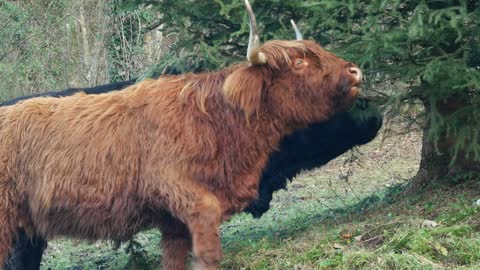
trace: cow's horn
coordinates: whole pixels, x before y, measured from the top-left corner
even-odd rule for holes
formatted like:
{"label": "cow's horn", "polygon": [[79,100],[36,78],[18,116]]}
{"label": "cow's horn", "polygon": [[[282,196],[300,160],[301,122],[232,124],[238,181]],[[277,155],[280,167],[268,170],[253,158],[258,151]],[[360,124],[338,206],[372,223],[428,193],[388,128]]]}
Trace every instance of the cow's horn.
{"label": "cow's horn", "polygon": [[261,65],[266,63],[267,61],[266,55],[258,50],[260,43],[257,25],[256,24],[256,19],[250,4],[248,0],[245,0],[245,3],[249,18],[249,28],[250,26],[249,42],[247,52],[247,60],[253,65]]}
{"label": "cow's horn", "polygon": [[290,21],[295,32],[296,36],[296,40],[303,40],[303,37],[301,33],[294,20],[292,18]]}

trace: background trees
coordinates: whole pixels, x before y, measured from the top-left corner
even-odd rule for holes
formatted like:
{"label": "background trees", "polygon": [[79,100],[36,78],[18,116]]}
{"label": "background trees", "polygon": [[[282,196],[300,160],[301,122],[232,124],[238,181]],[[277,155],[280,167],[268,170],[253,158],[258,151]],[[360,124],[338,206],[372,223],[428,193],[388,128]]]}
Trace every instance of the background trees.
{"label": "background trees", "polygon": [[[295,38],[288,20],[295,19],[306,39],[313,39],[343,57],[361,65],[366,75],[364,93],[383,106],[391,119],[400,115],[409,121],[403,121],[403,133],[419,127],[424,130],[422,157],[419,173],[412,182],[411,191],[430,181],[461,172],[480,170],[479,122],[480,60],[480,2],[475,0],[372,0],[368,1],[352,0],[295,1],[291,0],[251,0],[261,28],[262,40]],[[94,85],[110,81],[160,75],[168,65],[183,71],[212,70],[244,59],[248,28],[243,2],[238,0],[193,1],[181,0],[146,1],[133,0],[93,1],[89,0],[31,1],[12,1],[0,0],[0,89],[4,97],[71,86]]]}
{"label": "background trees", "polygon": [[163,51],[162,33],[155,30],[158,21],[155,12],[150,13],[148,6],[131,8],[127,1],[87,0],[43,0],[39,1],[29,0],[14,1],[0,0],[0,92],[3,99],[26,94],[70,87],[92,86],[114,81],[130,79],[138,76],[159,59]]}

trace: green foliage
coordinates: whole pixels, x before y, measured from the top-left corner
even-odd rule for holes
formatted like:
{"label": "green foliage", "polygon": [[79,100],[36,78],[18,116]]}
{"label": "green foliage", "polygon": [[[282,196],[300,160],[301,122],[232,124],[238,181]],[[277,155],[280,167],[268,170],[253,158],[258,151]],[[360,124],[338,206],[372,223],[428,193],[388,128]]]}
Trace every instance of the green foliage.
{"label": "green foliage", "polygon": [[[172,65],[188,71],[213,70],[235,62],[241,61],[245,58],[248,35],[248,22],[243,1],[233,0],[199,1],[190,1],[182,0],[178,1],[169,0],[150,3],[149,9],[158,12],[162,32],[166,35],[175,37],[169,52],[156,67],[152,69],[151,74],[160,73],[165,64]],[[289,22],[290,18],[298,19],[302,16],[298,13],[302,9],[296,1],[253,1],[258,20],[261,24],[262,38],[266,40],[273,39],[293,39],[294,35]]]}
{"label": "green foliage", "polygon": [[111,22],[113,30],[109,38],[108,46],[108,51],[110,60],[109,71],[110,77],[112,81],[116,81],[125,80],[137,77],[142,73],[144,68],[142,61],[137,58],[143,54],[144,39],[144,35],[149,32],[154,30],[157,26],[159,16],[155,9],[152,9],[142,1],[120,0],[109,1]]}
{"label": "green foliage", "polygon": [[[69,0],[53,1],[44,1],[28,3],[19,3],[10,1],[0,0],[0,23],[2,27],[0,31],[0,87],[1,91],[0,98],[4,98],[33,92],[38,88],[44,88],[51,89],[63,82],[60,75],[68,68],[64,61],[64,53],[52,42],[53,36],[61,42],[68,33],[68,29],[62,24],[69,21],[62,16],[66,11],[66,7],[70,2]],[[48,53],[44,52],[49,47]],[[18,89],[23,89],[19,94]]]}
{"label": "green foliage", "polygon": [[[324,29],[324,33],[334,37],[330,41],[326,40],[324,44],[331,44],[334,49],[347,58],[352,59],[366,70],[368,88],[385,86],[384,82],[394,80],[407,91],[396,90],[393,94],[386,92],[387,96],[394,96],[397,106],[420,99],[427,107],[426,118],[431,138],[438,140],[443,136],[449,136],[456,139],[455,147],[449,149],[455,156],[460,150],[480,160],[478,135],[480,122],[478,110],[480,85],[478,83],[480,76],[479,24],[480,18],[480,3],[476,1],[347,1],[324,1],[317,4],[312,4],[312,12],[318,12],[317,16],[310,17],[318,20],[312,23]],[[459,97],[464,101],[459,108],[446,112],[450,97]]]}

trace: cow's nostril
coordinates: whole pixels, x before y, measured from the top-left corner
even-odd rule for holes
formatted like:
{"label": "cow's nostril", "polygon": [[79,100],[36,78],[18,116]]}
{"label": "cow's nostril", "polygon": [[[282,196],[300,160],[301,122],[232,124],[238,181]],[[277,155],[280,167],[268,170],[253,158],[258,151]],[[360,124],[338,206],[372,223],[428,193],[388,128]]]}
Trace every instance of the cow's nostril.
{"label": "cow's nostril", "polygon": [[358,81],[356,82],[361,82],[362,78],[362,72],[359,68],[355,67],[351,67],[349,68],[348,69],[348,70],[353,77]]}

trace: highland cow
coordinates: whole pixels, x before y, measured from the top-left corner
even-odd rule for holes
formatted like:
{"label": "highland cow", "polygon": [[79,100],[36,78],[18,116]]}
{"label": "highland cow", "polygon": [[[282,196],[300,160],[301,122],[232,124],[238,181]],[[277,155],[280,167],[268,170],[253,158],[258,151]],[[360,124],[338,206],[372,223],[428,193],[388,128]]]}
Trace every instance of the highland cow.
{"label": "highland cow", "polygon": [[311,123],[323,121],[349,107],[357,97],[362,73],[356,66],[329,53],[312,41],[271,41],[259,46],[252,12],[249,12],[251,24],[251,36],[247,54],[249,63],[236,65],[216,72],[175,76],[145,81],[118,92],[96,95],[79,94],[61,98],[34,98],[15,105],[0,108],[0,260],[1,266],[14,240],[18,226],[47,238],[59,235],[90,239],[128,240],[136,233],[147,228],[158,227],[162,233],[162,246],[164,250],[164,269],[184,269],[188,251],[193,250],[194,269],[217,269],[221,258],[219,228],[221,221],[242,210],[256,197],[261,174],[271,152],[277,147],[284,136]]}
{"label": "highland cow", "polygon": [[[258,198],[251,202],[245,211],[258,218],[268,211],[273,194],[277,190],[285,188],[288,180],[292,180],[300,171],[314,168],[325,164],[355,146],[367,143],[375,137],[382,123],[381,115],[375,106],[370,105],[367,99],[359,98],[355,103],[354,108],[350,111],[338,114],[326,122],[312,124],[307,128],[296,131],[282,140],[279,150],[272,153],[269,158],[268,165],[264,168],[260,182]],[[39,270],[43,252],[46,247],[46,240],[37,235],[27,236],[23,230],[19,228],[14,247],[5,266],[5,270]],[[117,89],[112,88],[112,84],[103,85],[90,88],[78,88],[61,91],[43,93],[46,96],[67,96],[82,91],[88,94],[95,94],[107,92],[114,90],[120,90],[132,84],[130,80],[113,84]],[[27,96],[17,98],[15,102],[9,101],[2,104],[13,104],[21,100],[32,98]]]}

